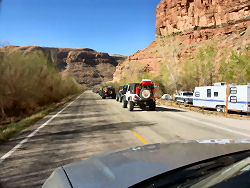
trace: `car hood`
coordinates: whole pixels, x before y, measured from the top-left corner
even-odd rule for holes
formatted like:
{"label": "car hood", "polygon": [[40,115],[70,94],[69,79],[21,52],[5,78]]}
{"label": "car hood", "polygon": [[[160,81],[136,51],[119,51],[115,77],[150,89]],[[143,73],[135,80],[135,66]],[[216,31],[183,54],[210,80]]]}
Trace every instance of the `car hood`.
{"label": "car hood", "polygon": [[[97,188],[100,187],[128,187],[147,179],[165,172],[200,161],[219,156],[227,154],[246,150],[250,150],[250,139],[244,139],[232,140],[225,139],[221,140],[202,140],[178,142],[173,143],[159,144],[146,145],[113,152],[111,153],[106,153],[92,157],[87,160],[66,165],[56,170],[57,171],[64,171],[66,175],[73,187]],[[53,174],[45,184],[49,185],[49,181],[53,180]]]}

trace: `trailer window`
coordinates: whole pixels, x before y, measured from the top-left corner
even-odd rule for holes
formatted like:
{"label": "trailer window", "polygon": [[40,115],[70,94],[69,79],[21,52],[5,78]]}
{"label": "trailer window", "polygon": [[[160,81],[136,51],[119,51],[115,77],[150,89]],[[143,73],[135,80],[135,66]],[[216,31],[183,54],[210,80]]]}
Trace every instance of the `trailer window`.
{"label": "trailer window", "polygon": [[230,98],[230,102],[233,103],[237,103],[237,97],[235,96],[231,96]]}
{"label": "trailer window", "polygon": [[195,97],[200,97],[200,92],[195,92]]}
{"label": "trailer window", "polygon": [[237,88],[235,87],[231,87],[230,90],[230,94],[237,94]]}
{"label": "trailer window", "polygon": [[211,89],[207,89],[207,97],[211,97]]}
{"label": "trailer window", "polygon": [[191,92],[185,92],[184,91],[183,96],[193,96],[193,93]]}
{"label": "trailer window", "polygon": [[214,97],[218,97],[218,92],[214,92]]}

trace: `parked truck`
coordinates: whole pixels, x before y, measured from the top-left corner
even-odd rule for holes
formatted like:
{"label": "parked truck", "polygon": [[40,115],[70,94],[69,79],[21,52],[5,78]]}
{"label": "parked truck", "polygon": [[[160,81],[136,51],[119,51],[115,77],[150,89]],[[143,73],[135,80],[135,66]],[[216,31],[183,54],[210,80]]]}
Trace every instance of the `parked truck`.
{"label": "parked truck", "polygon": [[193,92],[187,91],[184,91],[180,92],[177,96],[176,94],[175,99],[176,103],[184,103],[184,106],[187,106],[189,104],[193,104]]}
{"label": "parked truck", "polygon": [[242,111],[246,112],[250,112],[250,83],[239,85],[230,84],[227,86],[227,84],[223,82],[219,83],[215,83],[213,86],[209,86],[195,87],[194,93],[193,104],[195,106],[197,106],[207,108],[213,108],[217,110],[219,112],[224,112],[226,109],[227,87],[229,91],[228,96],[228,110]]}

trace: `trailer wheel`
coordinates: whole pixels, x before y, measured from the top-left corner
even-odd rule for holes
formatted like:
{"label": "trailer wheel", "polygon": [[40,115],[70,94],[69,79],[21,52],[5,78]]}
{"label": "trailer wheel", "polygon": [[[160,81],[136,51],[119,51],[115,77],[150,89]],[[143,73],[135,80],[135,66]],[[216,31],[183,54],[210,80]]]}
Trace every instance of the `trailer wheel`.
{"label": "trailer wheel", "polygon": [[225,106],[221,106],[219,105],[217,106],[216,107],[216,111],[219,112],[225,112]]}
{"label": "trailer wheel", "polygon": [[221,112],[225,112],[226,111],[226,107],[224,106],[221,107]]}

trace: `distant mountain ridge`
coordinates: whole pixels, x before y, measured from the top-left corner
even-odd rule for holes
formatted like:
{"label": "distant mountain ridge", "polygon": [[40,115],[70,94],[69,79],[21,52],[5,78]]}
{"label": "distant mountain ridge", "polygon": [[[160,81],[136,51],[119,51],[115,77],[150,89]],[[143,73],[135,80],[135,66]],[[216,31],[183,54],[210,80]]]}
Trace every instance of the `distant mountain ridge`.
{"label": "distant mountain ridge", "polygon": [[39,51],[46,55],[52,62],[54,62],[59,71],[74,77],[78,83],[88,86],[93,86],[99,84],[103,82],[111,81],[117,65],[123,61],[124,61],[126,57],[121,55],[110,55],[107,53],[102,52],[98,52],[92,49],[86,48],[63,48],[51,47],[29,46],[5,46],[4,48],[9,51],[14,52],[23,52],[24,54],[28,54],[37,51]]}

